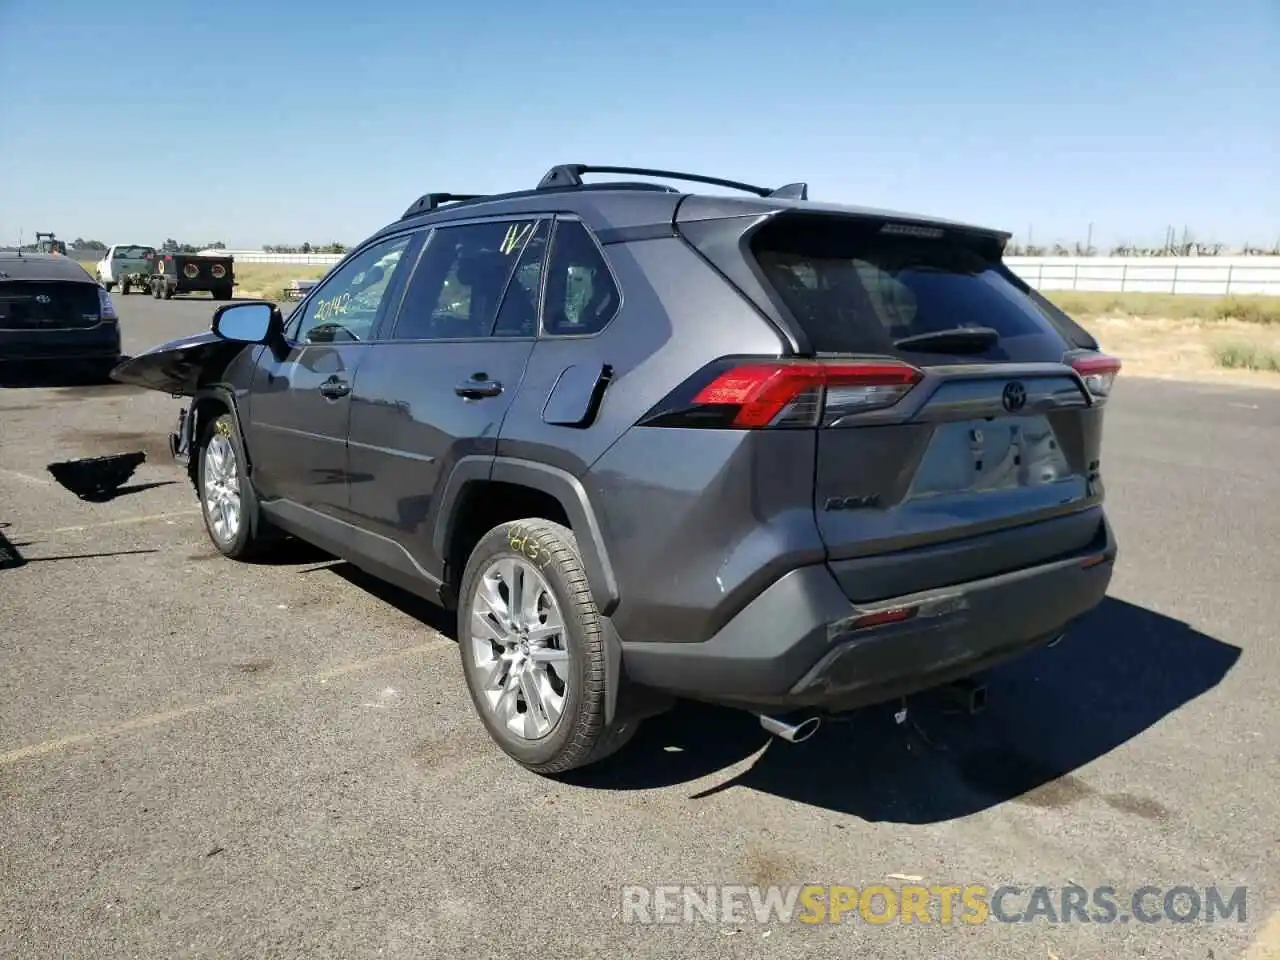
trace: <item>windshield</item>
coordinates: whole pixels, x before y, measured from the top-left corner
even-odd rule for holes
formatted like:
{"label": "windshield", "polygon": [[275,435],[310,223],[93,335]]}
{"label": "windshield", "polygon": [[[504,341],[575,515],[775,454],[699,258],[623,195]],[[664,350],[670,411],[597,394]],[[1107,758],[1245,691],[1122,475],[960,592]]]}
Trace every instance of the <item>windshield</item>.
{"label": "windshield", "polygon": [[143,259],[150,255],[154,255],[155,251],[153,247],[137,245],[117,247],[113,255],[113,259]]}

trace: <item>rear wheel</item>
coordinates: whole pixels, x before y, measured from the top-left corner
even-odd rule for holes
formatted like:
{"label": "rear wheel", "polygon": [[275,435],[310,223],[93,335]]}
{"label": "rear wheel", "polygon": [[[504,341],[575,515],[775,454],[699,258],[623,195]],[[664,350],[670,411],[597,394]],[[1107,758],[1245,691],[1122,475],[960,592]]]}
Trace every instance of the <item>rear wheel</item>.
{"label": "rear wheel", "polygon": [[162,295],[163,299],[168,300],[172,299],[174,292],[173,287],[166,282],[162,284]]}
{"label": "rear wheel", "polygon": [[129,286],[128,282],[122,280],[120,284],[120,295],[123,296],[129,294]]}
{"label": "rear wheel", "polygon": [[530,770],[543,774],[556,774],[600,761],[625,745],[633,736],[639,721],[605,723],[606,677],[604,646],[599,615],[589,588],[572,530],[541,518],[501,524],[483,537],[468,560],[461,585],[458,613],[458,638],[464,674],[473,703],[485,727],[504,752]]}
{"label": "rear wheel", "polygon": [[229,286],[221,286],[214,289],[212,292],[215,299],[222,301],[230,300],[232,297],[232,288]]}
{"label": "rear wheel", "polygon": [[160,299],[161,295],[160,290],[160,281],[153,281],[151,285],[151,291],[153,298]]}

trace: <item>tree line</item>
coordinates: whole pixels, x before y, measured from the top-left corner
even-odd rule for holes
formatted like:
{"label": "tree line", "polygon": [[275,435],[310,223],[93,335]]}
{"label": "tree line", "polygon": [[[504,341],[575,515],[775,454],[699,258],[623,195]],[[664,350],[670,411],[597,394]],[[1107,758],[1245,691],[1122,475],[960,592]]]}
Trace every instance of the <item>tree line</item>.
{"label": "tree line", "polygon": [[[343,243],[312,244],[308,242],[297,245],[281,244],[269,244],[261,246],[262,251],[269,253],[302,253],[345,254],[349,247]],[[157,248],[166,253],[194,253],[206,249],[226,250],[228,245],[224,242],[216,241],[197,245],[187,242],[180,242],[173,238],[168,238]],[[104,254],[109,245],[98,240],[78,237],[67,245],[69,249],[84,253]]]}

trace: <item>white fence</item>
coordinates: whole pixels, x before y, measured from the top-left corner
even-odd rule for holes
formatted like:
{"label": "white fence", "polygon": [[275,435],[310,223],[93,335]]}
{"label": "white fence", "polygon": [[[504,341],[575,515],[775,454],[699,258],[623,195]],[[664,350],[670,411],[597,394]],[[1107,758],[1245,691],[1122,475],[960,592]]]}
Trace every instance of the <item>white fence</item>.
{"label": "white fence", "polygon": [[[1222,295],[1231,294],[1259,294],[1280,295],[1280,256],[1193,257],[1010,257],[1005,260],[1012,270],[1037,289]],[[238,262],[330,266],[343,258],[338,254],[287,254],[248,250],[209,250],[200,252],[230,254]]]}
{"label": "white fence", "polygon": [[232,256],[237,263],[261,263],[295,265],[321,265],[330,266],[339,262],[346,255],[340,254],[312,253],[270,253],[258,250],[206,249],[198,252],[202,255],[213,255]]}
{"label": "white fence", "polygon": [[1280,256],[1208,257],[1007,257],[1006,264],[1029,284],[1039,290],[1066,290],[1225,295],[1269,294],[1280,295]]}

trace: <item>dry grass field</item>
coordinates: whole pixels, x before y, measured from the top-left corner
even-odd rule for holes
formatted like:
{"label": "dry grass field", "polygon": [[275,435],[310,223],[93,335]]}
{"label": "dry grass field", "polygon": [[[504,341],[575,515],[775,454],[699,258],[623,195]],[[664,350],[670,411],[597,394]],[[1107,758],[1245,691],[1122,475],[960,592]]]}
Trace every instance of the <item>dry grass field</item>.
{"label": "dry grass field", "polygon": [[1190,295],[1096,293],[1073,291],[1050,291],[1045,294],[1084,325],[1109,352],[1123,359],[1126,375],[1189,380],[1229,382],[1280,388],[1280,296],[1222,297]]}

